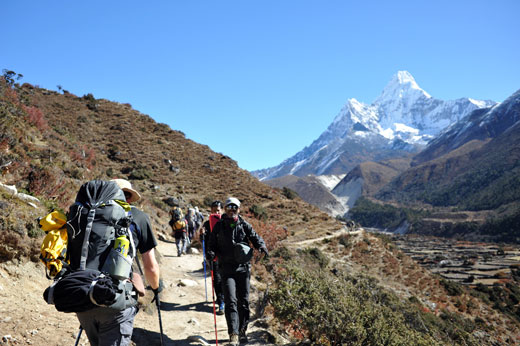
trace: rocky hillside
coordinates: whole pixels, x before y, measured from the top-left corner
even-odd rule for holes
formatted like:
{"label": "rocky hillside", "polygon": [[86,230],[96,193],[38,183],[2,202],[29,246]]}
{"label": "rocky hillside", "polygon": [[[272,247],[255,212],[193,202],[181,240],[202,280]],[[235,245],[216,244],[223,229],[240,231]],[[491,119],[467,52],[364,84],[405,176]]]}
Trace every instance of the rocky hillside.
{"label": "rocky hillside", "polygon": [[[167,233],[169,203],[177,203],[183,207],[190,205],[206,210],[212,199],[224,200],[229,195],[235,196],[243,202],[243,210],[287,230],[289,234],[301,238],[342,228],[338,222],[298,198],[289,199],[278,190],[261,183],[236,164],[231,158],[185,138],[183,133],[171,129],[168,125],[157,123],[149,116],[132,109],[131,105],[96,98],[91,94],[80,97],[67,92],[59,93],[27,84],[17,85],[14,74],[5,74],[0,79],[0,218],[0,260],[28,257],[35,260],[39,252],[38,242],[42,235],[35,220],[53,208],[65,210],[72,203],[81,183],[93,179],[127,178],[143,196],[141,207],[150,214],[155,231]],[[38,200],[29,201],[32,196]]]}
{"label": "rocky hillside", "polygon": [[332,194],[328,188],[323,185],[319,178],[313,175],[309,175],[304,177],[300,177],[292,175],[285,176],[264,181],[268,185],[282,189],[287,188],[294,191],[305,201],[313,205],[317,206],[322,210],[333,216],[339,215],[343,215],[347,210],[338,198]]}

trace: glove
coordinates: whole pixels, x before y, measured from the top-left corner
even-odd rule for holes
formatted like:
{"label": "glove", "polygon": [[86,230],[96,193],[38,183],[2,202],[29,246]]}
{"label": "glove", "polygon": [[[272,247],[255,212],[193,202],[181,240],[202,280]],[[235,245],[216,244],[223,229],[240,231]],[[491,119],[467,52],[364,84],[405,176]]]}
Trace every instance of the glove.
{"label": "glove", "polygon": [[215,258],[215,253],[212,251],[207,251],[207,258],[209,261],[213,261]]}
{"label": "glove", "polygon": [[269,256],[267,248],[265,246],[261,246],[259,250],[260,252],[265,254],[265,257],[268,257]]}

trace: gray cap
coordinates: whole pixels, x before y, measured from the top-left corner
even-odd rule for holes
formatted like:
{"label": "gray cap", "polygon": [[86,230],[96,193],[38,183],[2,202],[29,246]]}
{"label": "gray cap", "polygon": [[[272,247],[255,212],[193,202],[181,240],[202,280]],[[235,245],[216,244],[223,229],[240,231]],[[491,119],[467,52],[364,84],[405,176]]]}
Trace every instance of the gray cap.
{"label": "gray cap", "polygon": [[240,208],[240,201],[236,198],[232,197],[229,197],[225,202],[225,206],[227,206],[231,204],[235,204],[236,205]]}

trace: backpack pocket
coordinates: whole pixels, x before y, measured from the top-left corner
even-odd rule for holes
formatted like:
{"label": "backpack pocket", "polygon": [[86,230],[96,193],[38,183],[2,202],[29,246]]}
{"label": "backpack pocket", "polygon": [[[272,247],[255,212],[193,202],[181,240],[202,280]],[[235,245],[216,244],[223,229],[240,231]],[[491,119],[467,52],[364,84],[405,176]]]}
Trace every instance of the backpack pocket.
{"label": "backpack pocket", "polygon": [[101,270],[102,272],[106,272],[116,278],[120,280],[129,279],[132,266],[132,259],[130,256],[126,256],[116,249],[112,248],[109,253],[105,261]]}
{"label": "backpack pocket", "polygon": [[245,244],[241,243],[236,243],[234,244],[233,245],[233,249],[234,259],[237,263],[241,264],[246,263],[250,261],[253,255],[253,249],[249,246]]}

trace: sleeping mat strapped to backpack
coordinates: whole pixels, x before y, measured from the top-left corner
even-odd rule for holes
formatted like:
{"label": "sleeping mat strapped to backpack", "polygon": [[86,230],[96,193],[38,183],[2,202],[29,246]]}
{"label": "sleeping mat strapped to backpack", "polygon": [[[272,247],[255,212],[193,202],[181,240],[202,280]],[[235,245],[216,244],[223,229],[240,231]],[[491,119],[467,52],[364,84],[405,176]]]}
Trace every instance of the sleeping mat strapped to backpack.
{"label": "sleeping mat strapped to backpack", "polygon": [[131,222],[130,207],[126,202],[123,191],[113,182],[94,180],[82,185],[77,195],[75,203],[70,207],[67,217],[68,246],[66,259],[70,264],[64,271],[57,276],[53,284],[46,291],[44,295],[47,302],[54,304],[59,311],[68,312],[78,312],[85,311],[96,306],[103,306],[119,310],[137,304],[135,292],[129,279],[131,272],[131,265],[136,252],[130,229]]}

